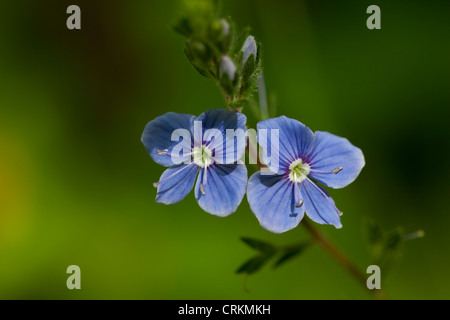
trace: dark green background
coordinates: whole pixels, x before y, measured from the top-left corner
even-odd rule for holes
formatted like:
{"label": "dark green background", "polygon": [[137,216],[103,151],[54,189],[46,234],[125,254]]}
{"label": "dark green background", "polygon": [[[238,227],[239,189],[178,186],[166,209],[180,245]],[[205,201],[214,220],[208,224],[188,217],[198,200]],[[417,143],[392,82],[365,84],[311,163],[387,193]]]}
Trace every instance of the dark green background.
{"label": "dark green background", "polygon": [[[170,206],[154,203],[156,191],[152,185],[165,169],[152,161],[139,141],[146,122],[168,111],[196,114],[225,105],[216,86],[196,73],[183,54],[184,39],[169,28],[178,13],[175,1],[1,1],[0,6],[0,299],[366,299],[372,296],[316,245],[299,258],[275,270],[268,268],[246,279],[250,292],[243,291],[243,276],[233,273],[239,265],[255,253],[239,241],[240,236],[251,236],[282,245],[309,238],[301,227],[279,236],[261,229],[245,199],[236,213],[226,218],[213,217],[199,209],[192,193],[180,203]],[[232,16],[240,28],[251,26],[254,34],[264,47],[264,66],[267,88],[278,96],[277,114],[298,119],[311,128],[344,136],[363,150],[367,163],[359,178],[347,188],[330,192],[344,214],[341,231],[329,226],[317,226],[364,271],[371,261],[363,229],[365,219],[375,219],[388,230],[401,225],[407,232],[424,229],[427,237],[407,243],[401,257],[381,285],[393,299],[450,299],[449,213],[448,206],[449,184],[450,30],[448,1],[232,1],[225,1],[223,12]],[[82,7],[82,30],[69,31],[66,27],[66,7],[72,3]],[[366,29],[366,9],[371,3],[381,6],[382,30]],[[73,263],[81,267],[81,291],[66,289],[66,268]],[[249,116],[252,127],[256,121]]]}

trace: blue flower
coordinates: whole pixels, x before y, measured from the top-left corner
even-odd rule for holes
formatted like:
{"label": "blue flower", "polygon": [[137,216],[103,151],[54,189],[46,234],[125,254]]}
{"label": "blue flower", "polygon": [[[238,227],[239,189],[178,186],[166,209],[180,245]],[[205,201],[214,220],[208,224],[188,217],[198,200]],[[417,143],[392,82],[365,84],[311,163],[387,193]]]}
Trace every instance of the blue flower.
{"label": "blue flower", "polygon": [[312,220],[320,224],[330,224],[338,228],[342,227],[340,220],[341,213],[326,190],[313,181],[319,182],[331,188],[342,188],[354,181],[362,169],[365,163],[362,151],[350,143],[347,139],[325,132],[318,131],[314,134],[308,127],[296,120],[283,116],[267,120],[258,123],[258,142],[265,152],[261,160],[270,168],[265,171],[261,170],[250,177],[247,189],[247,196],[250,207],[263,228],[275,233],[281,233],[296,227],[302,219],[305,213]]}
{"label": "blue flower", "polygon": [[153,184],[157,189],[156,202],[167,204],[177,203],[186,197],[195,185],[195,198],[202,209],[211,214],[223,217],[236,211],[245,194],[247,182],[247,170],[244,164],[239,160],[246,150],[246,118],[243,114],[229,111],[224,109],[206,111],[198,117],[191,115],[170,112],[158,117],[147,124],[145,128],[141,139],[147,151],[155,162],[169,168],[164,171],[158,183]]}

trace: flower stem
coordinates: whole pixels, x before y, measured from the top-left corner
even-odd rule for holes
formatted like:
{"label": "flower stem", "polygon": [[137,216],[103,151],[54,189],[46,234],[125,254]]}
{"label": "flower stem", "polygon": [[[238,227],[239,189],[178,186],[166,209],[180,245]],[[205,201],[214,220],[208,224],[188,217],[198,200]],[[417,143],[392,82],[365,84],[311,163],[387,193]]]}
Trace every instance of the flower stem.
{"label": "flower stem", "polygon": [[[313,239],[318,243],[345,269],[365,288],[367,289],[367,276],[360,271],[343,253],[330,242],[326,238],[323,234],[318,231],[310,222],[303,218],[302,223],[305,228],[310,234]],[[386,295],[381,289],[377,289],[371,291],[377,299],[387,299]]]}
{"label": "flower stem", "polygon": [[269,118],[268,105],[266,89],[263,71],[261,69],[258,80],[258,89],[259,103],[261,115],[262,120],[265,120]]}

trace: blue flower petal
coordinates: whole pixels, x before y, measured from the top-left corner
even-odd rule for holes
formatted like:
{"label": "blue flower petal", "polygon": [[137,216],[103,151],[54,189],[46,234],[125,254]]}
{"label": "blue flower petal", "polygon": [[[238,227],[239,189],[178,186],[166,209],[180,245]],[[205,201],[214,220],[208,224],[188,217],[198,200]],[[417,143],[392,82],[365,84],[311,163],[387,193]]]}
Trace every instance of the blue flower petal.
{"label": "blue flower petal", "polygon": [[326,191],[307,179],[303,181],[300,185],[300,190],[304,200],[304,205],[307,216],[312,220],[317,223],[322,224],[329,224],[333,225],[337,228],[342,228],[338,211],[333,200]]}
{"label": "blue flower petal", "polygon": [[[258,141],[260,145],[264,150],[268,150],[265,154],[271,157],[275,154],[279,153],[279,170],[275,170],[272,165],[268,164],[268,159],[261,159],[272,168],[271,170],[280,174],[285,173],[292,162],[300,158],[305,159],[312,149],[314,141],[314,134],[310,129],[300,122],[296,120],[282,116],[280,117],[262,121],[257,124],[258,134]],[[271,139],[271,130],[278,129],[279,135],[279,145],[277,148],[277,143]],[[266,129],[267,139],[261,139],[262,129]]]}
{"label": "blue flower petal", "polygon": [[[365,164],[364,156],[361,150],[350,143],[347,139],[325,132],[316,131],[316,136],[315,145],[309,157],[311,169],[310,177],[318,181],[331,188],[342,188],[354,181],[359,174]],[[332,171],[342,166],[342,170],[335,175]]]}
{"label": "blue flower petal", "polygon": [[171,153],[172,149],[179,144],[180,149],[185,149],[187,153],[191,151],[192,137],[175,141],[171,141],[172,133],[177,129],[186,129],[191,137],[190,131],[192,124],[195,119],[195,116],[191,115],[169,112],[154,119],[147,124],[144,130],[141,140],[147,151],[155,162],[163,166],[167,167],[180,164],[186,160],[190,159],[190,155],[183,158],[177,158],[175,162],[172,160]]}
{"label": "blue flower petal", "polygon": [[[246,145],[246,116],[240,113],[234,112],[224,109],[216,109],[214,110],[209,110],[201,114],[197,119],[197,121],[202,121],[203,137],[203,142],[206,141],[210,142],[210,150],[214,149],[214,161],[219,164],[231,164],[236,163],[241,158],[245,151]],[[217,129],[221,134],[221,138],[217,140],[213,137],[214,131],[208,129]],[[199,139],[197,134],[196,139],[196,144],[200,143]],[[236,137],[232,134],[236,133]]]}
{"label": "blue flower petal", "polygon": [[[156,202],[167,204],[173,204],[178,202],[185,198],[187,194],[191,191],[194,185],[196,176],[198,171],[198,166],[191,164],[181,164],[181,165],[172,167],[165,170],[162,175],[158,186],[157,193]],[[166,181],[162,182],[164,179],[168,179]]]}
{"label": "blue flower petal", "polygon": [[304,215],[304,205],[297,207],[296,206],[302,199],[300,193],[294,194],[294,184],[289,181],[286,177],[279,175],[261,175],[261,172],[257,172],[250,177],[247,190],[247,198],[251,209],[256,216],[263,228],[274,233],[281,233],[292,229],[296,227],[302,219]]}
{"label": "blue flower petal", "polygon": [[245,194],[247,182],[247,170],[245,164],[232,164],[228,165],[213,165],[206,168],[207,173],[206,184],[204,184],[205,180],[204,176],[205,172],[205,168],[201,170],[195,187],[195,196],[200,207],[205,211],[216,216],[225,217],[236,211]]}

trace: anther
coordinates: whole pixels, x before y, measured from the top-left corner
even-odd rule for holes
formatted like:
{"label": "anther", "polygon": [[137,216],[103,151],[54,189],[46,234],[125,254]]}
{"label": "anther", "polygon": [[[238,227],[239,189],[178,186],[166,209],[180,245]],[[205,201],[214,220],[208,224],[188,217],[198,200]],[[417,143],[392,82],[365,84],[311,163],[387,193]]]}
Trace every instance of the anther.
{"label": "anther", "polygon": [[304,200],[303,199],[299,201],[295,206],[298,208],[302,206],[304,202]]}
{"label": "anther", "polygon": [[344,169],[343,168],[342,166],[340,167],[338,167],[333,170],[332,173],[337,174]]}
{"label": "anther", "polygon": [[190,167],[190,166],[194,164],[192,163],[189,164],[183,167],[174,173],[173,173],[167,177],[155,183],[153,183],[153,186],[156,188],[163,183],[167,181],[181,172]]}
{"label": "anther", "polygon": [[203,196],[205,196],[205,194],[206,194],[204,189],[203,184],[200,184],[200,190]]}
{"label": "anther", "polygon": [[166,155],[168,153],[168,149],[164,149],[166,150],[158,150],[155,152],[159,155]]}

